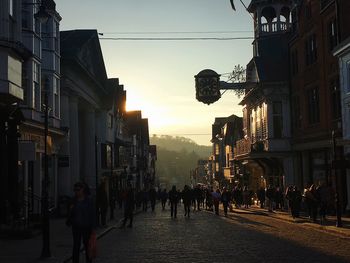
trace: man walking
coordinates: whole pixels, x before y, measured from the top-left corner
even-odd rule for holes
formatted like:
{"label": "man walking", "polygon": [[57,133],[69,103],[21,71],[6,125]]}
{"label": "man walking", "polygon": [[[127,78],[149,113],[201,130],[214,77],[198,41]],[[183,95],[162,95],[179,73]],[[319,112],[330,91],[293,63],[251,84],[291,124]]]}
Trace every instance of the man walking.
{"label": "man walking", "polygon": [[184,189],[182,193],[182,197],[184,206],[185,214],[184,216],[189,218],[190,216],[190,209],[192,197],[191,194],[191,188],[190,190],[189,186],[185,185]]}
{"label": "man walking", "polygon": [[128,219],[130,220],[129,224],[127,227],[131,228],[132,227],[133,219],[133,213],[135,205],[135,201],[134,192],[132,188],[131,184],[128,184],[124,204],[124,219],[122,224],[120,227],[120,228],[124,228]]}
{"label": "man walking", "polygon": [[169,200],[171,207],[171,217],[174,218],[172,217],[176,218],[177,216],[177,205],[179,198],[179,194],[176,189],[176,187],[174,184],[172,187],[172,190],[169,191]]}

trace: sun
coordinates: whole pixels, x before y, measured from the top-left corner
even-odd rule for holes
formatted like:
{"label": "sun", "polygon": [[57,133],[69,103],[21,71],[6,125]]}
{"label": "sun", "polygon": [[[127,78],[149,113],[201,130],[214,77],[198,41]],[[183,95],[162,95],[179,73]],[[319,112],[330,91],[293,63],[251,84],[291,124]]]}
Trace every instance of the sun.
{"label": "sun", "polygon": [[127,102],[126,107],[127,111],[137,110],[141,110],[142,112],[142,117],[144,118],[148,118],[149,126],[150,130],[162,130],[168,126],[171,126],[176,125],[177,121],[175,118],[171,117],[170,110],[165,105],[153,103],[152,105],[150,101],[134,100],[127,100]]}

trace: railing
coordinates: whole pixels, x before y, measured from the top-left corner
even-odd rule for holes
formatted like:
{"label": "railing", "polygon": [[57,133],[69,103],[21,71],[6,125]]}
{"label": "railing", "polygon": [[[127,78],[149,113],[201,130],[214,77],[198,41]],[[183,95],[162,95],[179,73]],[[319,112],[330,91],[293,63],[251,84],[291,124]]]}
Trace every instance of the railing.
{"label": "railing", "polygon": [[249,138],[245,138],[247,139],[243,139],[236,142],[235,152],[234,153],[234,157],[235,157],[250,153],[251,151],[251,139]]}
{"label": "railing", "polygon": [[[261,32],[264,33],[276,32],[283,31],[287,31],[290,25],[286,22],[282,22],[283,21],[279,22],[273,22],[269,24],[270,23],[262,23],[261,26]],[[278,29],[278,24],[281,27],[279,28]]]}

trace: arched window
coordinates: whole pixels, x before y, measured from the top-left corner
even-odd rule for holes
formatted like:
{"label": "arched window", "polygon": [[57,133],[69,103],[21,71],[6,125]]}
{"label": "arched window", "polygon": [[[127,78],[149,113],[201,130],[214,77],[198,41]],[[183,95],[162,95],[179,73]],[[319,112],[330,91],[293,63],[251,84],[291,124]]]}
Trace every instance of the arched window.
{"label": "arched window", "polygon": [[282,31],[284,31],[288,29],[290,25],[291,17],[290,19],[291,15],[290,8],[286,7],[283,7],[281,10],[280,17],[281,25],[280,27]]}
{"label": "arched window", "polygon": [[275,27],[273,24],[273,23],[277,24],[277,22],[272,22],[277,18],[275,9],[273,8],[274,7],[268,6],[263,9],[261,15],[263,20],[263,17],[266,21],[266,24],[262,23],[261,24],[262,28],[262,32],[273,32]]}

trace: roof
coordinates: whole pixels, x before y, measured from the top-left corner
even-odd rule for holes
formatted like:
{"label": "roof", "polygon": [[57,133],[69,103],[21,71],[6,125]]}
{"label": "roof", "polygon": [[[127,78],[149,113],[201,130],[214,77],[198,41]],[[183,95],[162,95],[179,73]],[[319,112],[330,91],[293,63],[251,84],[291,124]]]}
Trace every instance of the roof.
{"label": "roof", "polygon": [[72,60],[78,66],[94,79],[98,81],[98,83],[104,87],[105,83],[107,80],[107,75],[103,58],[101,47],[99,42],[97,30],[72,30],[68,31],[60,31],[61,56],[62,64],[63,64],[68,60],[70,64]]}

